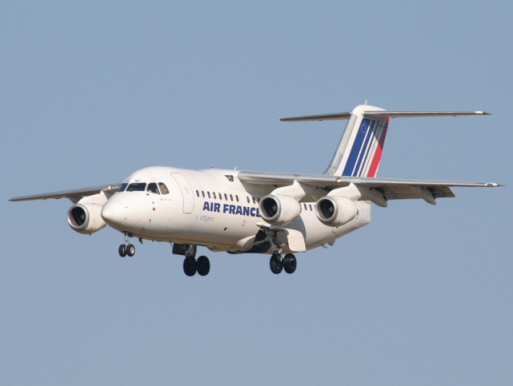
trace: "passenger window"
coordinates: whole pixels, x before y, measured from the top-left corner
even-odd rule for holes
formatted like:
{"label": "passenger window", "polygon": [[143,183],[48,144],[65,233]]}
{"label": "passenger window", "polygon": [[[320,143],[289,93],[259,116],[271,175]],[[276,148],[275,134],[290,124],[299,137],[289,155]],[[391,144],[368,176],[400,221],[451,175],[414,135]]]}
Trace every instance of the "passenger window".
{"label": "passenger window", "polygon": [[129,184],[126,191],[128,192],[139,191],[145,191],[146,185],[146,183],[133,183]]}
{"label": "passenger window", "polygon": [[155,194],[160,194],[156,183],[150,183],[149,185],[148,183],[147,191],[151,192]]}
{"label": "passenger window", "polygon": [[237,203],[238,201],[239,203],[239,200],[238,195],[235,195]]}
{"label": "passenger window", "polygon": [[230,195],[230,201],[234,202],[233,201],[233,197],[231,193]]}
{"label": "passenger window", "polygon": [[226,201],[228,201],[228,197],[226,193],[224,195]]}
{"label": "passenger window", "polygon": [[256,200],[254,196],[253,198],[252,196],[253,204],[256,204]]}
{"label": "passenger window", "polygon": [[218,199],[216,197],[216,193],[214,192],[212,192],[213,198],[216,199]]}
{"label": "passenger window", "polygon": [[247,203],[250,204],[250,200],[248,196],[247,197]]}
{"label": "passenger window", "polygon": [[210,193],[211,192],[207,191],[208,198],[210,199],[211,197]]}
{"label": "passenger window", "polygon": [[205,198],[205,196],[204,191],[201,191],[202,197]]}
{"label": "passenger window", "polygon": [[308,204],[304,203],[304,209],[307,210],[307,205]]}
{"label": "passenger window", "polygon": [[309,204],[310,211],[313,211],[312,206],[313,205]]}
{"label": "passenger window", "polygon": [[124,184],[121,184],[120,188],[119,186],[118,192],[122,192],[125,191],[128,185],[127,183],[122,183]]}
{"label": "passenger window", "polygon": [[260,198],[258,196],[257,200],[258,204],[260,202]]}
{"label": "passenger window", "polygon": [[167,187],[164,183],[160,182],[159,181],[159,185],[158,183],[162,196],[163,195],[169,194],[169,191]]}
{"label": "passenger window", "polygon": [[199,192],[200,191],[196,190],[197,197],[200,197]]}
{"label": "passenger window", "polygon": [[221,193],[218,194],[220,200],[224,199],[223,198]]}

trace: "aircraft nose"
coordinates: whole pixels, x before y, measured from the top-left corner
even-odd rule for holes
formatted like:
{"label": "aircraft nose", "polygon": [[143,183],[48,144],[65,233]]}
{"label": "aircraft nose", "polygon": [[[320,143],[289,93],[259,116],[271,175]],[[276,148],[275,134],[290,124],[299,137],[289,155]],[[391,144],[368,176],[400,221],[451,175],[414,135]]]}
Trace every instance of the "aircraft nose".
{"label": "aircraft nose", "polygon": [[101,215],[104,221],[115,229],[123,225],[123,222],[126,222],[126,212],[128,205],[128,201],[115,199],[117,200],[108,200],[102,208]]}

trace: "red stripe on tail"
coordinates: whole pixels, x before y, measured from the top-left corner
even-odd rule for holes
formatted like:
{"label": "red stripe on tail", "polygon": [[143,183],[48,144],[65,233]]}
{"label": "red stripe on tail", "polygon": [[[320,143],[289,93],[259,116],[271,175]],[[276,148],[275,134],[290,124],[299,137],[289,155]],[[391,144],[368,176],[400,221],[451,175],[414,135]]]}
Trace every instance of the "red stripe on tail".
{"label": "red stripe on tail", "polygon": [[367,176],[368,177],[374,178],[376,176],[379,166],[381,159],[386,135],[390,118],[388,118],[386,124],[384,128],[378,145],[375,152],[374,157]]}

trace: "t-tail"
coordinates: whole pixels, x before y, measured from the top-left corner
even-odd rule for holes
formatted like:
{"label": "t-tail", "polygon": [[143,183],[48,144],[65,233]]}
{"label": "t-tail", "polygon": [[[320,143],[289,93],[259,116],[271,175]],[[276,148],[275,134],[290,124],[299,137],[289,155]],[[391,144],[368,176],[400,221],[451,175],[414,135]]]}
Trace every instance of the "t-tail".
{"label": "t-tail", "polygon": [[390,118],[436,116],[486,115],[490,114],[482,111],[450,111],[446,112],[434,111],[388,111],[378,107],[367,105],[359,105],[351,112],[320,115],[286,118],[280,120],[285,121],[314,121],[349,119],[347,125],[331,162],[324,174],[329,175],[373,178],[377,176],[381,160]]}

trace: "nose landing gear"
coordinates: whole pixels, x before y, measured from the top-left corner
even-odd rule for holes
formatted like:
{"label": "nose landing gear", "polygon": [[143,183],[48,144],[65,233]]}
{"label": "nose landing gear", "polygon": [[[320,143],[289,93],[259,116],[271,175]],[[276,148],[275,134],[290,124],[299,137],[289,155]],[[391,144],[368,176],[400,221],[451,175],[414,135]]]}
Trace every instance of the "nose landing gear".
{"label": "nose landing gear", "polygon": [[135,255],[136,250],[134,245],[130,243],[130,238],[131,234],[125,233],[125,244],[121,244],[118,249],[119,255],[122,257],[128,256],[131,257]]}

